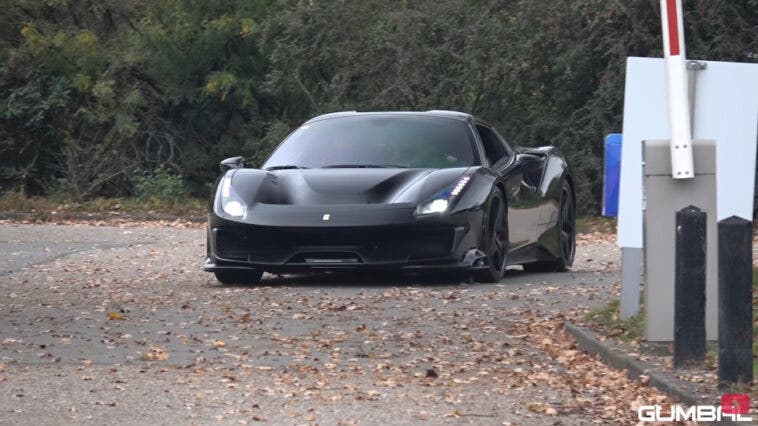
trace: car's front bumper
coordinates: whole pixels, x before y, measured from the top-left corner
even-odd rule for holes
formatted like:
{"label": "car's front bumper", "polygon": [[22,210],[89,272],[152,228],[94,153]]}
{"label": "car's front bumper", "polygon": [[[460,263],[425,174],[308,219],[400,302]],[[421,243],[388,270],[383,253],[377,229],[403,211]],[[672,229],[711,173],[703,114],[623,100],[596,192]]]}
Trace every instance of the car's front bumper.
{"label": "car's front bumper", "polygon": [[[272,226],[239,222],[213,214],[209,215],[208,242],[208,255],[204,264],[204,270],[212,272],[235,269],[255,269],[273,272],[297,272],[314,270],[367,269],[470,269],[486,268],[486,259],[477,249],[481,235],[481,213],[476,211],[416,219],[414,215],[395,211],[396,224],[388,224],[385,218],[381,225],[365,225],[360,212],[354,212],[350,222],[362,224],[355,226],[344,226],[320,223],[315,226]],[[377,211],[366,211],[366,215],[376,216]],[[320,209],[312,214],[322,213]]]}

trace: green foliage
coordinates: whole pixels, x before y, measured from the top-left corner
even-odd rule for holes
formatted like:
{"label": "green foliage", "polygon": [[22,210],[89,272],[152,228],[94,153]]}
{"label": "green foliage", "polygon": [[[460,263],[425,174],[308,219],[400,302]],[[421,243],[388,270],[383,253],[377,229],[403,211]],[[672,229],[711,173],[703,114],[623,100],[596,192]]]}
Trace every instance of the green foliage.
{"label": "green foliage", "polygon": [[[516,145],[557,145],[569,158],[577,176],[578,204],[585,213],[597,213],[601,189],[602,141],[605,134],[621,130],[624,71],[626,56],[661,56],[659,4],[656,0],[485,1],[453,0],[381,1],[301,0],[233,0],[218,2],[191,0],[19,0],[0,9],[0,188],[19,188],[33,195],[57,191],[74,200],[135,193],[134,170],[164,167],[179,173],[194,194],[205,195],[217,174],[217,161],[231,155],[245,155],[258,165],[298,123],[314,115],[337,110],[416,109],[455,109],[475,113],[495,125]],[[758,52],[758,0],[709,1],[685,1],[689,58],[755,62]]]}
{"label": "green foliage", "polygon": [[112,217],[112,213],[123,212],[154,217],[155,212],[172,215],[182,215],[203,216],[207,200],[192,197],[180,199],[161,199],[151,198],[146,200],[135,197],[122,198],[104,197],[96,197],[80,203],[72,203],[67,200],[59,200],[54,197],[30,196],[18,191],[10,191],[0,195],[0,211],[7,212],[34,213],[33,217],[53,217],[57,219],[81,218],[83,212],[86,218],[93,213],[104,213]]}
{"label": "green foliage", "polygon": [[139,200],[144,201],[153,199],[170,201],[180,201],[186,198],[187,194],[182,181],[181,177],[174,174],[164,167],[159,167],[151,171],[138,171],[133,178],[134,184],[135,194]]}
{"label": "green foliage", "polygon": [[645,319],[643,310],[637,315],[621,321],[619,314],[619,308],[620,304],[618,300],[615,300],[602,307],[592,310],[585,315],[585,320],[601,330],[603,334],[610,336],[615,336],[626,342],[643,340],[645,333]]}
{"label": "green foliage", "polygon": [[616,218],[599,216],[584,216],[576,218],[576,227],[577,233],[584,234],[599,233],[609,235],[615,235],[617,231],[616,227],[617,223]]}

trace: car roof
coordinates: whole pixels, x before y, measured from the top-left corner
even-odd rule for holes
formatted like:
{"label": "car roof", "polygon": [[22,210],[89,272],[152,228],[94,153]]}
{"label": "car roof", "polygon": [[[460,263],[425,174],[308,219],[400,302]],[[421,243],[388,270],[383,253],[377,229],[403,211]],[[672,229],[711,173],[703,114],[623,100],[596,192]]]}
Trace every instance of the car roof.
{"label": "car roof", "polygon": [[476,119],[472,115],[462,112],[447,110],[429,110],[427,111],[376,111],[372,112],[344,111],[336,112],[320,115],[309,120],[305,123],[309,123],[326,119],[344,117],[364,115],[384,115],[388,116],[393,115],[419,115],[454,119],[462,121],[467,121]]}

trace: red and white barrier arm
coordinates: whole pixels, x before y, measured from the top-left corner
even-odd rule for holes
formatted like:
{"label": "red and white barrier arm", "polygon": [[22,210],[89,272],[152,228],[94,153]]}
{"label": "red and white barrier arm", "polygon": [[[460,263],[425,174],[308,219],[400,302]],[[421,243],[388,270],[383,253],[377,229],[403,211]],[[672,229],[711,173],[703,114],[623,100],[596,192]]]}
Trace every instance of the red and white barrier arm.
{"label": "red and white barrier arm", "polygon": [[685,48],[683,28],[683,17],[681,0],[660,0],[665,63],[666,64],[667,82],[668,111],[670,135],[672,170],[672,178],[677,179],[694,178],[694,171],[691,138],[691,132],[688,91]]}

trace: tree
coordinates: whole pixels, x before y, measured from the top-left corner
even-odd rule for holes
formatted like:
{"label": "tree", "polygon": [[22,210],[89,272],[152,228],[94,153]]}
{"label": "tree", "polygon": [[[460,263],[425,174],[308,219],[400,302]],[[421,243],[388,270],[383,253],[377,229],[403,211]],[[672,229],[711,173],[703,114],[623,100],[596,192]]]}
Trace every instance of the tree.
{"label": "tree", "polygon": [[[606,133],[621,131],[625,61],[627,56],[662,56],[658,0],[581,0],[559,1],[505,0],[424,0],[387,2],[376,0],[231,0],[217,3],[198,0],[55,0],[19,0],[0,10],[0,186],[40,193],[63,190],[76,200],[95,195],[126,195],[134,192],[135,170],[166,169],[181,177],[195,194],[207,193],[217,172],[217,160],[242,153],[258,164],[297,124],[317,114],[339,110],[394,110],[455,109],[473,113],[496,125],[512,143],[519,145],[556,145],[569,157],[576,175],[578,202],[584,213],[597,213],[601,194],[602,141]],[[754,62],[758,59],[758,0],[711,1],[694,0],[684,3],[689,58]]]}

